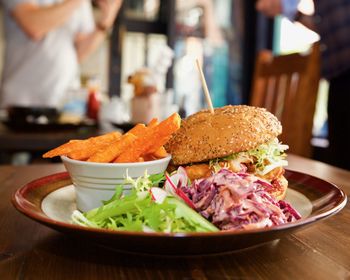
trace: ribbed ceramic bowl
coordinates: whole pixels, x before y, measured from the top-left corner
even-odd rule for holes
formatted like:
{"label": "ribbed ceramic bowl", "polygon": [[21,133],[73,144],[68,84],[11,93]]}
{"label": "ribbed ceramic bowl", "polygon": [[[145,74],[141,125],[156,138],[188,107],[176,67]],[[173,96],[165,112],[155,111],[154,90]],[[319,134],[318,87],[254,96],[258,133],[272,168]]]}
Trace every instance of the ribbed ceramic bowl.
{"label": "ribbed ceramic bowl", "polygon": [[[115,191],[116,186],[124,182],[127,175],[133,178],[137,178],[144,175],[146,170],[149,175],[161,173],[165,171],[169,163],[171,157],[170,155],[162,159],[150,161],[131,163],[98,163],[75,160],[69,158],[65,156],[61,157],[65,167],[69,174],[75,187],[77,208],[81,211],[87,211],[97,207],[101,206],[103,200],[108,200],[111,198]],[[128,192],[130,190],[130,186],[126,185],[124,187],[124,192]]]}

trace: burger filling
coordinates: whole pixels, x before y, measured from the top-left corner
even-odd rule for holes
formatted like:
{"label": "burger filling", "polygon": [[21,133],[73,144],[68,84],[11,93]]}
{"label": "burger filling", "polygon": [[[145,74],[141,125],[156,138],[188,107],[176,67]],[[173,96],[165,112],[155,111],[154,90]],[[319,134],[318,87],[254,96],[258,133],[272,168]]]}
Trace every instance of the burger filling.
{"label": "burger filling", "polygon": [[221,158],[211,160],[207,163],[203,163],[193,164],[185,166],[187,174],[190,180],[193,180],[208,177],[224,168],[236,173],[245,173],[245,172],[253,174],[270,182],[274,186],[276,190],[283,190],[283,187],[287,185],[287,180],[283,177],[284,171],[283,167],[288,164],[285,151],[288,149],[288,146],[280,143],[276,137],[270,142],[263,144],[252,150],[240,152]]}

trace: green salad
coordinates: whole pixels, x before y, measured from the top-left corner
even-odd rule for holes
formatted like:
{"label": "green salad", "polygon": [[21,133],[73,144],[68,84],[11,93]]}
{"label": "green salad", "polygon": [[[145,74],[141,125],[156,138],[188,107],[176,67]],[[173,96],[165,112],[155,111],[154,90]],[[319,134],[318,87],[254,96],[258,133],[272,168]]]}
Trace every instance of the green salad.
{"label": "green salad", "polygon": [[198,213],[176,197],[168,193],[163,189],[157,186],[165,179],[164,174],[147,175],[147,172],[144,176],[134,180],[128,176],[124,183],[132,185],[131,193],[124,194],[122,185],[116,187],[115,193],[111,199],[103,202],[102,206],[84,213],[77,210],[72,213],[72,222],[82,226],[114,230],[131,231],[175,233],[188,232],[213,232],[219,230],[215,226],[204,218]]}

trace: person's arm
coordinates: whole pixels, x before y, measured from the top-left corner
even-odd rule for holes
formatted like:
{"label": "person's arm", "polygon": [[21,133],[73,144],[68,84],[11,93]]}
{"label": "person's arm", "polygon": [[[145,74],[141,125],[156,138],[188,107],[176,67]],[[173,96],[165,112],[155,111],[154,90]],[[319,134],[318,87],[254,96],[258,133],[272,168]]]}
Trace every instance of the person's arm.
{"label": "person's arm", "polygon": [[97,49],[104,40],[106,36],[106,31],[96,28],[94,31],[88,34],[79,34],[76,36],[75,43],[76,48],[77,52],[77,56],[80,63],[81,62],[89,56],[93,51]]}
{"label": "person's arm", "polygon": [[[283,14],[283,0],[257,0],[255,6],[257,10],[263,14],[268,17],[272,17]],[[296,9],[298,8],[296,7],[295,7]]]}
{"label": "person's arm", "polygon": [[56,28],[64,24],[66,21],[72,14],[81,4],[83,0],[66,0],[60,3],[46,6],[40,6],[32,2],[26,2],[19,4],[13,9],[11,13],[13,17],[22,29],[28,36],[34,40],[41,40],[47,33]]}
{"label": "person's arm", "polygon": [[298,7],[300,0],[258,0],[256,3],[256,9],[260,12],[269,17],[273,17],[279,15],[283,15],[285,16],[292,21],[293,21],[298,11]]}
{"label": "person's arm", "polygon": [[94,31],[88,34],[84,34],[80,33],[76,35],[75,44],[77,52],[78,60],[82,61],[92,53],[103,41],[107,32],[112,26],[122,4],[122,0],[96,0],[100,10],[100,17],[97,23]]}
{"label": "person's arm", "polygon": [[273,17],[279,15],[284,15],[292,21],[297,21],[299,22],[308,28],[315,31],[315,28],[313,16],[304,14],[298,10],[298,5],[301,0],[258,0],[256,3],[256,9],[260,12],[269,17]]}

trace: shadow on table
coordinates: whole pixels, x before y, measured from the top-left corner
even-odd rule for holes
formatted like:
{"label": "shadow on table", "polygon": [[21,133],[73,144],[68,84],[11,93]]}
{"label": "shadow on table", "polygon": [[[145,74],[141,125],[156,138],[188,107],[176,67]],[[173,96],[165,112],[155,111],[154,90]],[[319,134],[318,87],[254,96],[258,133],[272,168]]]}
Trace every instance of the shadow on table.
{"label": "shadow on table", "polygon": [[[82,239],[66,236],[61,234],[53,235],[39,243],[35,250],[39,250],[41,254],[50,256],[47,259],[63,262],[64,266],[71,266],[73,262],[78,262],[80,266],[96,266],[96,269],[101,269],[101,267],[112,266],[116,269],[120,269],[128,273],[135,273],[140,274],[146,270],[154,272],[159,271],[162,273],[171,273],[175,275],[175,279],[186,279],[189,275],[193,276],[193,273],[205,273],[211,279],[221,279],[219,274],[217,274],[217,269],[232,270],[235,266],[244,267],[248,267],[251,262],[267,263],[271,262],[275,262],[281,258],[278,248],[281,241],[277,240],[257,246],[229,253],[211,255],[189,256],[174,256],[146,255],[117,251],[108,249]],[[261,256],[267,256],[262,259]]]}

